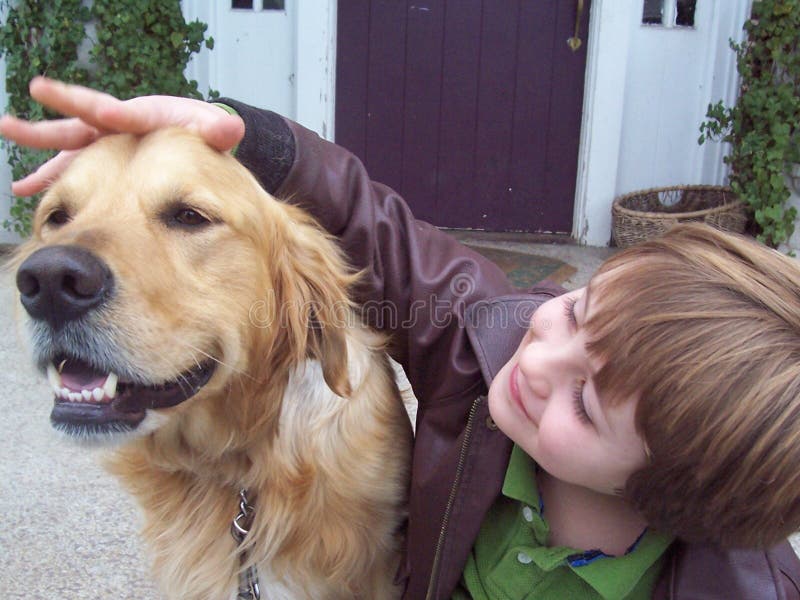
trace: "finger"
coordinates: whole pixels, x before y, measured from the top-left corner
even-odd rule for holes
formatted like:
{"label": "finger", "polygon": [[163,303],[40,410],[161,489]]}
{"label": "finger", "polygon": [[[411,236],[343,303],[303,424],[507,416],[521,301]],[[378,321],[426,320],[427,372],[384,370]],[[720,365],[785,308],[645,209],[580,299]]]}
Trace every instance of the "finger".
{"label": "finger", "polygon": [[39,169],[20,180],[12,183],[12,193],[17,196],[31,196],[49,187],[75,158],[79,153],[79,151],[63,151],[39,167]]}
{"label": "finger", "polygon": [[69,84],[39,76],[31,81],[29,88],[32,97],[40,103],[55,111],[67,116],[76,117],[98,129],[103,130],[108,127],[102,122],[102,113],[123,102],[108,94],[77,85]]}
{"label": "finger", "polygon": [[230,150],[240,142],[244,135],[245,131],[245,126],[243,121],[240,117],[226,113],[217,119],[211,121],[203,126],[199,127],[199,133],[206,143],[218,150],[222,151],[226,151]]}
{"label": "finger", "polygon": [[161,127],[179,124],[172,119],[168,110],[158,104],[157,97],[150,96],[112,103],[105,103],[97,108],[96,119],[107,131],[122,132],[143,135]]}
{"label": "finger", "polygon": [[81,148],[89,144],[98,138],[101,132],[76,118],[34,122],[25,121],[9,115],[3,115],[0,119],[0,135],[20,145],[43,149],[76,149]]}
{"label": "finger", "polygon": [[167,96],[148,96],[135,98],[123,102],[118,105],[105,107],[102,112],[102,122],[116,131],[123,131],[139,134],[144,134],[159,128],[169,126],[181,126],[197,133],[211,146],[222,151],[230,150],[240,141],[244,134],[244,123],[240,117],[232,115],[223,109],[200,100]]}
{"label": "finger", "polygon": [[240,118],[229,114],[222,109],[198,100],[165,96],[140,97],[125,101],[121,101],[107,94],[86,88],[36,76],[30,84],[31,95],[46,106],[63,114],[79,118],[102,132],[119,132],[143,134],[165,126],[184,126],[196,131],[212,146],[220,150],[229,150],[239,142],[244,134],[244,125]]}

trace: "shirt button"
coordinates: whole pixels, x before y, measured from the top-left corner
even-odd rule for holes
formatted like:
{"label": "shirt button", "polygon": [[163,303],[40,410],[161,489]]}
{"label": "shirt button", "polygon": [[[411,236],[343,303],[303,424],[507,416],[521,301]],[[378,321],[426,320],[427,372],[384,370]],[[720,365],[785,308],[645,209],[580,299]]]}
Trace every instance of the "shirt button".
{"label": "shirt button", "polygon": [[532,558],[526,554],[522,552],[520,552],[517,556],[517,560],[522,564],[526,565],[531,563],[532,562]]}
{"label": "shirt button", "polygon": [[533,515],[533,510],[528,506],[524,506],[522,510],[522,514],[525,521],[529,523],[532,522],[534,514]]}

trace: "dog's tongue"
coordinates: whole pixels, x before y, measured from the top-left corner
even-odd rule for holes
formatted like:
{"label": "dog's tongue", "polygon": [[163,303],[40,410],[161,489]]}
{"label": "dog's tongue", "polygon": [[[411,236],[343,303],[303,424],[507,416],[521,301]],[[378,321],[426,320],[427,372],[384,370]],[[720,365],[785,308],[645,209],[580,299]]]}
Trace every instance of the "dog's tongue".
{"label": "dog's tongue", "polygon": [[72,391],[80,391],[86,388],[90,390],[103,386],[106,380],[107,374],[98,372],[94,370],[87,364],[79,361],[70,360],[65,362],[61,370],[61,384]]}

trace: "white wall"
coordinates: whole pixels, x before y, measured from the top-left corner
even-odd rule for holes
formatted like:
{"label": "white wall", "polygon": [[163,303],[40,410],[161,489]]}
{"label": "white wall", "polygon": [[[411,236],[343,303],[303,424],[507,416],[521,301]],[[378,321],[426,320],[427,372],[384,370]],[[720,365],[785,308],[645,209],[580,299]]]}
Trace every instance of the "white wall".
{"label": "white wall", "polygon": [[[740,42],[744,37],[743,26],[750,13],[753,0],[738,0],[735,2],[725,3],[726,10],[722,10],[715,1],[714,20],[716,24],[716,43],[709,50],[715,53],[712,61],[707,61],[707,79],[710,83],[710,102],[716,103],[721,98],[728,107],[735,102],[738,94],[739,77],[736,68],[736,55],[729,45],[730,38]],[[704,147],[701,182],[705,182],[706,177],[710,183],[725,182],[729,169],[721,160],[727,150],[722,144],[705,142]]]}
{"label": "white wall", "polygon": [[[800,216],[800,164],[795,164],[791,173],[786,176],[786,182],[790,192],[790,196],[786,203],[786,207],[794,207]],[[795,229],[788,241],[779,248],[783,251],[792,251],[796,256],[800,256],[800,223],[796,219]]]}
{"label": "white wall", "polygon": [[724,182],[725,171],[719,152],[720,148],[697,144],[700,123],[704,121],[708,104],[723,98],[730,102],[732,90],[728,83],[735,80],[734,52],[727,47],[728,37],[736,37],[744,19],[736,21],[731,18],[736,8],[734,0],[723,3],[698,0],[694,28],[644,25],[632,21],[625,95],[625,110],[622,129],[621,158],[617,182],[617,193],[622,194],[647,187],[705,183],[715,184]]}
{"label": "white wall", "polygon": [[182,7],[187,20],[199,19],[208,25],[207,35],[211,35],[215,42],[213,51],[204,50],[193,59],[187,70],[187,76],[198,81],[203,92],[212,87],[222,94],[259,107],[271,109],[297,121],[329,139],[333,139],[334,86],[335,82],[336,0],[286,0],[284,11],[258,10],[259,0],[254,1],[257,10],[232,10],[230,1],[182,0]]}
{"label": "white wall", "polygon": [[[9,210],[13,197],[11,193],[11,184],[12,180],[11,169],[8,163],[6,150],[3,146],[0,150],[0,224],[4,221],[9,218]],[[7,103],[5,80],[6,74],[5,61],[3,58],[0,62],[0,101],[2,104],[0,110],[5,111],[5,107]],[[18,243],[21,239],[17,234],[7,231],[1,225],[0,228],[0,243]]]}
{"label": "white wall", "polygon": [[736,100],[735,54],[728,48],[728,38],[741,39],[743,24],[752,0],[698,0],[694,29],[641,25],[642,0],[594,0],[592,7],[590,39],[573,237],[584,244],[601,246],[609,244],[611,229],[611,204],[617,195],[649,187],[700,183],[719,184],[725,182],[727,170],[722,161],[723,149],[719,143],[698,146],[699,128],[709,103],[722,99],[728,105]]}
{"label": "white wall", "polygon": [[213,51],[203,51],[186,70],[188,75],[199,82],[203,91],[208,85],[223,94],[260,107],[273,109],[294,118],[296,89],[295,82],[296,63],[294,49],[294,33],[296,29],[296,3],[290,0],[285,11],[232,10],[230,1],[188,1],[181,3],[187,20],[199,19],[209,25],[206,34],[212,36],[215,42]]}
{"label": "white wall", "polygon": [[[10,165],[8,165],[7,156],[4,146],[0,146],[0,224],[4,221],[9,218],[9,209],[13,197],[10,190],[12,178]],[[5,84],[6,74],[5,62],[4,57],[0,59],[0,103],[0,111],[5,111],[7,101]],[[0,243],[15,243],[19,241],[19,237],[15,234],[8,232],[0,225]],[[4,4],[0,9],[0,17],[5,21],[7,7]]]}
{"label": "white wall", "polygon": [[617,191],[617,179],[621,158],[620,152],[624,113],[624,90],[626,85],[631,31],[631,17],[642,0],[594,0],[592,4],[584,94],[584,104],[573,220],[573,237],[581,243],[596,246],[607,245],[610,237],[611,223],[610,206]]}

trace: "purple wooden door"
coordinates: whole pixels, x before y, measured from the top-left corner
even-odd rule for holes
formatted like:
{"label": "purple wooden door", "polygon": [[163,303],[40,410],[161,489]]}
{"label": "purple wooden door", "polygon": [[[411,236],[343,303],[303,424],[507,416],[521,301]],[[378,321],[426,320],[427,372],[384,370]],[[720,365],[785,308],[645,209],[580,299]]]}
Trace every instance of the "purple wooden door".
{"label": "purple wooden door", "polygon": [[589,1],[584,2],[579,35],[584,43],[573,53],[565,41],[575,33],[577,0],[347,0],[338,3],[336,142],[354,151],[365,163],[373,178],[397,189],[409,203],[417,217],[439,226],[497,231],[571,232],[575,189],[587,43]]}

